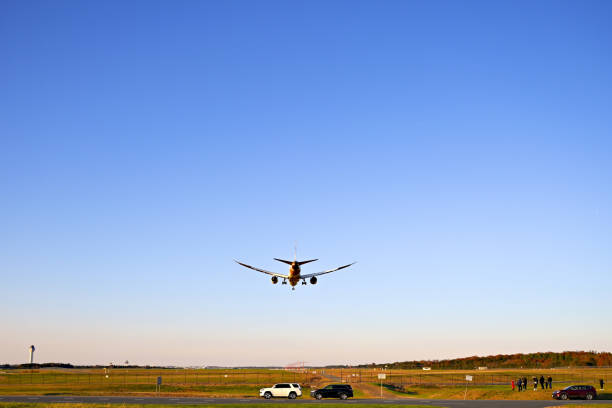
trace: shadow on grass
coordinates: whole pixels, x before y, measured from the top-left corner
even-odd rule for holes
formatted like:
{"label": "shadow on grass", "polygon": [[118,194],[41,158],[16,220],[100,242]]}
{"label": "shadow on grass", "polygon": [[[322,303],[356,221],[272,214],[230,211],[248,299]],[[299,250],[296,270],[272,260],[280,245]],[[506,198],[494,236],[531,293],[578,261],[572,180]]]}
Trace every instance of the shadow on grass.
{"label": "shadow on grass", "polygon": [[388,390],[392,392],[401,393],[407,395],[415,395],[418,393],[410,390],[406,390],[403,386],[398,386],[391,384],[383,384],[383,387]]}
{"label": "shadow on grass", "polygon": [[599,400],[612,400],[612,392],[608,391],[598,391],[597,398]]}

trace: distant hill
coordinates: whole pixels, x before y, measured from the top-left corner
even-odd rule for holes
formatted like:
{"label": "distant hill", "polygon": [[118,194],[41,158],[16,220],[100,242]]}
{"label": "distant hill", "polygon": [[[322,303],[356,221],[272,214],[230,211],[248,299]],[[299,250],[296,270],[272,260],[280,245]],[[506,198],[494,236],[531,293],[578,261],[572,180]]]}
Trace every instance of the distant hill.
{"label": "distant hill", "polygon": [[478,367],[499,368],[541,368],[564,367],[572,366],[577,367],[593,367],[612,366],[612,353],[608,352],[582,351],[567,351],[559,353],[551,352],[543,352],[524,354],[495,355],[482,357],[478,356],[444,360],[432,360],[410,361],[381,364],[374,363],[366,365],[361,365],[358,367],[382,367],[386,366],[392,369],[416,369],[424,367],[430,367],[434,369],[473,369]]}

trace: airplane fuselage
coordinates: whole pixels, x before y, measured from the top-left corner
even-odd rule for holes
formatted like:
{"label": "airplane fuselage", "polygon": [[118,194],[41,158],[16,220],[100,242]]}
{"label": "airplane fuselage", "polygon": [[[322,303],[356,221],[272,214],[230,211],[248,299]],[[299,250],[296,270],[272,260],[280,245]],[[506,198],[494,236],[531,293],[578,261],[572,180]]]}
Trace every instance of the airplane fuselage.
{"label": "airplane fuselage", "polygon": [[295,286],[299,283],[301,270],[300,266],[297,262],[293,261],[289,269],[289,283],[291,286]]}

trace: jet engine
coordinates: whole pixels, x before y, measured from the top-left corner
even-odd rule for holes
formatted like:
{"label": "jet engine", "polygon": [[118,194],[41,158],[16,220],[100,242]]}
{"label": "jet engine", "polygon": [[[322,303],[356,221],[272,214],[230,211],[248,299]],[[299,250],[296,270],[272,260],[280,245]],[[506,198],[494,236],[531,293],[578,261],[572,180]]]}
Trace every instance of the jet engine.
{"label": "jet engine", "polygon": [[272,276],[271,280],[273,284],[277,284],[278,280],[278,277],[276,276]]}
{"label": "jet engine", "polygon": [[315,285],[317,282],[317,278],[313,276],[313,277],[310,278],[310,284]]}

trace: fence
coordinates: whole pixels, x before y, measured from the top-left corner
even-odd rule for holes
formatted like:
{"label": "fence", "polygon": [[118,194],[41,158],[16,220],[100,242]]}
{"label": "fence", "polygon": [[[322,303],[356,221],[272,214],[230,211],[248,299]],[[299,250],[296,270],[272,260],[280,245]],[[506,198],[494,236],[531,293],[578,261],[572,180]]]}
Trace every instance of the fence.
{"label": "fence", "polygon": [[604,370],[597,372],[560,372],[541,370],[510,373],[484,373],[468,371],[464,372],[442,373],[424,373],[420,374],[389,370],[381,371],[361,370],[334,370],[330,373],[329,369],[326,374],[333,379],[349,383],[369,382],[374,383],[378,382],[378,374],[384,372],[386,376],[385,384],[398,386],[415,385],[438,385],[442,386],[465,385],[467,373],[472,376],[471,384],[480,385],[508,385],[519,378],[527,377],[528,386],[532,386],[534,377],[539,379],[542,374],[546,380],[550,375],[558,388],[564,384],[573,384],[577,383],[590,384],[598,384],[601,378],[607,383],[608,375],[612,374],[612,370]]}
{"label": "fence", "polygon": [[35,370],[6,370],[0,373],[0,386],[25,385],[122,385],[155,384],[158,376],[162,377],[164,385],[177,385],[194,386],[203,385],[226,386],[233,385],[258,386],[284,382],[290,382],[309,385],[314,383],[318,385],[322,382],[377,383],[379,373],[384,372],[386,376],[385,384],[401,387],[413,385],[436,385],[441,386],[464,385],[466,373],[472,376],[471,385],[508,385],[519,377],[526,377],[530,387],[534,376],[538,378],[552,376],[554,385],[559,388],[564,384],[598,384],[601,378],[608,384],[608,376],[612,377],[612,370],[602,370],[595,372],[569,372],[557,373],[553,371],[548,372],[544,370],[507,373],[476,373],[472,372],[432,373],[420,373],[388,370],[382,371],[351,369],[313,369],[289,371],[277,370],[186,370],[181,369],[173,370],[112,369],[105,373],[98,370],[75,370],[57,371]]}
{"label": "fence", "polygon": [[66,372],[52,371],[6,370],[0,374],[0,386],[15,385],[87,385],[91,384],[118,385],[155,384],[158,376],[162,377],[163,385],[258,385],[285,382],[307,383],[315,377],[311,374],[303,372],[282,371],[278,370],[263,372],[242,372],[238,370],[219,372],[206,372],[206,370],[152,370],[145,372],[132,370],[112,369],[105,372],[81,372],[74,370]]}

